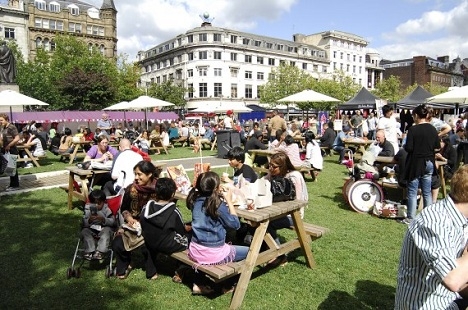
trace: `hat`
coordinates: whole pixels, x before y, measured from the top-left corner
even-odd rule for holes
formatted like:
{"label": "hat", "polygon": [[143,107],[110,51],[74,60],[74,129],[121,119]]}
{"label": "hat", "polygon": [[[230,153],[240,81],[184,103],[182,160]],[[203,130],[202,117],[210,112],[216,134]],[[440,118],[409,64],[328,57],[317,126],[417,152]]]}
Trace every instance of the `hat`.
{"label": "hat", "polygon": [[228,115],[232,115],[233,114],[233,110],[229,110],[225,113]]}

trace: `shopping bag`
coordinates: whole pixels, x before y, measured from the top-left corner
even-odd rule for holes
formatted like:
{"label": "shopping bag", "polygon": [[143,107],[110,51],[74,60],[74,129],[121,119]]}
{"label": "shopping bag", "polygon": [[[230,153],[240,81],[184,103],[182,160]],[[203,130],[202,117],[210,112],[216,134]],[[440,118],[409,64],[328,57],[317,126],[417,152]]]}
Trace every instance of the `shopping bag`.
{"label": "shopping bag", "polygon": [[198,176],[203,173],[206,172],[210,171],[210,163],[195,163],[194,170],[194,176],[192,184],[193,187],[195,187]]}
{"label": "shopping bag", "polygon": [[14,176],[16,173],[16,167],[17,155],[13,155],[8,152],[3,155],[7,161],[7,165],[5,171],[3,172],[9,176]]}
{"label": "shopping bag", "polygon": [[171,179],[172,178],[175,182],[177,187],[177,191],[183,194],[188,194],[191,188],[191,185],[190,180],[183,166],[181,165],[177,165],[179,166],[171,166],[167,167],[167,173]]}

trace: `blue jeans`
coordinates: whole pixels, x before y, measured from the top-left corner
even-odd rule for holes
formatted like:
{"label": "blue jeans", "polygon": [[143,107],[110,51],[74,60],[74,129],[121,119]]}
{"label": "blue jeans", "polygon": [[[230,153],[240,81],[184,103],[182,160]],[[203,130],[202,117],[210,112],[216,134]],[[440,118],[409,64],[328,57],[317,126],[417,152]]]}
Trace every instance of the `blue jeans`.
{"label": "blue jeans", "polygon": [[236,261],[240,261],[246,258],[247,255],[249,250],[249,247],[245,246],[240,246],[234,245],[236,252],[235,256],[233,261],[238,262]]}
{"label": "blue jeans", "polygon": [[332,147],[334,151],[338,152],[339,154],[339,161],[341,162],[344,158],[344,152],[345,154],[344,150],[345,148],[346,147],[337,145]]}
{"label": "blue jeans", "polygon": [[423,201],[424,203],[424,208],[432,204],[432,200],[431,185],[433,171],[434,167],[432,161],[426,161],[426,165],[424,175],[421,176],[409,181],[407,185],[407,197],[408,201],[407,205],[408,213],[408,218],[412,219],[416,216],[417,200],[417,192],[419,187],[421,187]]}

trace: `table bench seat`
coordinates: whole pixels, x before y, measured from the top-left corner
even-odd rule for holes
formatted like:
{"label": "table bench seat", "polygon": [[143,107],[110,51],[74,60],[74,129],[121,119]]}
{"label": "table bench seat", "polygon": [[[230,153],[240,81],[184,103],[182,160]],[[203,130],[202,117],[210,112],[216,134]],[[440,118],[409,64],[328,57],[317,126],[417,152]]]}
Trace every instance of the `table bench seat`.
{"label": "table bench seat", "polygon": [[47,158],[47,155],[43,155],[41,156],[29,157],[23,158],[25,157],[19,157],[17,158],[17,162],[33,162],[34,164],[38,163],[37,164],[36,166],[40,166],[39,163],[40,160],[43,159]]}
{"label": "table bench seat", "polygon": [[[216,283],[223,281],[227,279],[240,273],[244,264],[244,260],[239,262],[233,262],[221,265],[201,265],[197,266],[197,270],[201,271],[207,275]],[[185,251],[173,253],[171,257],[191,267],[194,263],[188,256],[188,250]]]}
{"label": "table bench seat", "polygon": [[[303,223],[305,232],[308,235],[313,239],[311,240],[315,240],[320,238],[330,230],[327,228],[312,224],[304,222]],[[294,226],[289,227],[294,230]]]}
{"label": "table bench seat", "polygon": [[187,137],[182,137],[184,138],[173,139],[171,143],[175,148],[176,144],[177,143],[178,143],[183,147],[189,143],[187,142],[189,142]]}
{"label": "table bench seat", "polygon": [[[295,167],[296,170],[300,172],[304,176],[305,173],[310,173],[313,181],[316,181],[316,176],[314,172],[316,172],[321,171],[314,168],[299,167]],[[253,170],[259,174],[261,175],[263,174],[267,174],[269,173],[269,169],[265,167],[261,167],[255,166],[257,167],[253,167]]]}
{"label": "table bench seat", "polygon": [[149,148],[149,151],[154,151],[158,150],[159,152],[163,151],[167,154],[169,154],[168,149],[167,151],[167,147],[161,146],[153,146]]}

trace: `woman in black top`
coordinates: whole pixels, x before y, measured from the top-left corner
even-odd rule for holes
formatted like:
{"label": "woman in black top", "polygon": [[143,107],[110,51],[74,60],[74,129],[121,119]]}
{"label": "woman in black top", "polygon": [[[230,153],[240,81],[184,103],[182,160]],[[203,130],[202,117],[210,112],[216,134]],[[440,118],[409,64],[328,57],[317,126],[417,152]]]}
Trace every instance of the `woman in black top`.
{"label": "woman in black top", "polygon": [[435,154],[436,159],[448,162],[444,166],[444,179],[451,179],[456,169],[457,157],[457,152],[455,148],[450,144],[450,136],[446,135],[442,136],[440,142],[441,148],[439,152]]}
{"label": "woman in black top", "polygon": [[405,180],[407,180],[408,216],[408,221],[404,221],[406,224],[416,216],[417,194],[418,188],[421,187],[424,204],[424,208],[432,204],[431,183],[432,175],[437,173],[435,162],[435,150],[440,149],[440,142],[437,131],[427,120],[428,108],[424,105],[419,105],[413,112],[413,117],[415,124],[408,129],[407,140],[404,148],[408,153],[406,164]]}

